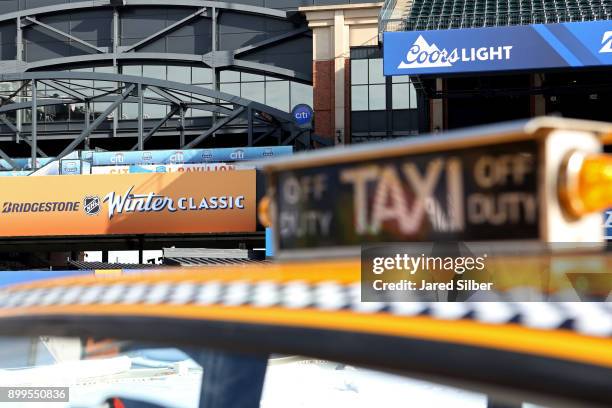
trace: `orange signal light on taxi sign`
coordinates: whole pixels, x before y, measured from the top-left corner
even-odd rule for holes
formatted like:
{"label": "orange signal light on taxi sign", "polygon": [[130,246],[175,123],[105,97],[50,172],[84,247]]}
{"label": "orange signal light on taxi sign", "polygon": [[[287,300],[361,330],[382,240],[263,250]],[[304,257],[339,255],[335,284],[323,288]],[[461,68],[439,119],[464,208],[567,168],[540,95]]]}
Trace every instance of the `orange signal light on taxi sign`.
{"label": "orange signal light on taxi sign", "polygon": [[265,227],[271,227],[272,225],[271,209],[272,201],[270,197],[266,195],[259,201],[258,206],[258,218],[260,223]]}
{"label": "orange signal light on taxi sign", "polygon": [[612,155],[606,154],[586,154],[579,152],[574,152],[568,156],[561,176],[559,194],[564,209],[573,216],[578,217],[603,210],[612,207]]}

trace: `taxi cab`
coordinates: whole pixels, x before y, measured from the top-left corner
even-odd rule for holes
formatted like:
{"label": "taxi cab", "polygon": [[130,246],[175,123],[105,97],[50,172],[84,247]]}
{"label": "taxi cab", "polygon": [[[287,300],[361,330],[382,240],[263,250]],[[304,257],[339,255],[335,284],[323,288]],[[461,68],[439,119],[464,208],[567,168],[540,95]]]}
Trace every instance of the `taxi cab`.
{"label": "taxi cab", "polygon": [[[152,271],[133,274],[67,276],[10,285],[0,289],[0,335],[8,345],[0,356],[0,386],[70,386],[70,400],[54,402],[59,407],[116,407],[399,406],[577,406],[612,406],[612,347],[612,261],[604,236],[603,212],[612,205],[612,156],[603,153],[603,142],[612,138],[612,125],[559,118],[537,118],[385,143],[324,150],[266,162],[267,193],[259,206],[260,221],[273,229],[274,259],[266,263]],[[371,268],[374,256],[393,256],[403,250],[417,257],[486,256],[487,272],[455,275],[443,282],[475,281],[460,290],[429,290],[422,294],[372,290],[378,275]],[[385,282],[398,282],[406,277],[394,269],[384,276]],[[17,350],[22,350],[23,362],[1,364],[10,357],[19,360]],[[492,282],[494,292],[480,285]]]}

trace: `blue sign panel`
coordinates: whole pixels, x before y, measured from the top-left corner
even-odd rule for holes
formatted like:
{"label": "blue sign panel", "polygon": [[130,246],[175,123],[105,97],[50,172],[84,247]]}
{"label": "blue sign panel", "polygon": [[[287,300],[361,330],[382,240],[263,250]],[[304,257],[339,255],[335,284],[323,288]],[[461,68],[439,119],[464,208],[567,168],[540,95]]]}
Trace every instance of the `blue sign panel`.
{"label": "blue sign panel", "polygon": [[265,229],[265,253],[266,257],[273,257],[274,255],[274,238],[273,229],[269,227],[268,227],[266,228]]}
{"label": "blue sign panel", "polygon": [[30,171],[16,170],[18,171],[0,171],[0,177],[11,176],[27,176],[32,172]]}
{"label": "blue sign panel", "polygon": [[66,160],[60,160],[60,174],[67,175],[81,174],[81,160],[77,159],[70,159]]}
{"label": "blue sign panel", "polygon": [[93,270],[83,270],[73,271],[75,270],[55,271],[23,270],[21,271],[0,271],[0,288],[2,287],[38,281],[38,280],[51,279],[63,277],[74,277],[84,275],[89,275],[93,274]]}
{"label": "blue sign panel", "polygon": [[384,32],[384,75],[394,75],[448,74],[472,72],[522,70],[534,69],[612,65],[612,20],[575,23],[543,24],[516,26],[426,31]]}
{"label": "blue sign panel", "polygon": [[313,112],[312,108],[308,105],[304,104],[298,104],[293,108],[291,113],[293,117],[295,122],[298,126],[303,128],[309,126],[312,122],[313,116]]}
{"label": "blue sign panel", "polygon": [[[17,167],[17,169],[10,169],[10,166],[6,160],[0,158],[0,170],[18,170],[31,169],[32,162],[31,158],[14,158],[13,161]],[[36,160],[37,168],[43,167],[55,159],[51,157],[47,157],[45,158],[37,158]]]}
{"label": "blue sign panel", "polygon": [[110,152],[83,152],[83,158],[87,160],[91,160],[93,166],[122,165],[161,164],[169,164],[234,162],[239,161],[249,161],[263,159],[285,155],[293,154],[293,146],[274,146],[272,147],[251,147],[229,148],[174,150],[140,151]]}

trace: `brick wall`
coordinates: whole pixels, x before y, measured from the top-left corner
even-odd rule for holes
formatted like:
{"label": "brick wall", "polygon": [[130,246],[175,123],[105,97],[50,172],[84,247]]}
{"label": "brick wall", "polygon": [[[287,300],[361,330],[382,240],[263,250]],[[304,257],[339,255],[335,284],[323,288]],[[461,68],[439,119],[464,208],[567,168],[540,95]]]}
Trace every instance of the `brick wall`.
{"label": "brick wall", "polygon": [[334,137],[334,131],[335,127],[334,118],[334,108],[335,104],[334,97],[334,60],[329,61],[313,61],[313,103],[315,126],[315,133],[321,136]]}
{"label": "brick wall", "polygon": [[345,102],[344,131],[345,132],[344,136],[346,145],[351,143],[351,85],[351,61],[348,57],[345,61],[344,78],[344,88]]}

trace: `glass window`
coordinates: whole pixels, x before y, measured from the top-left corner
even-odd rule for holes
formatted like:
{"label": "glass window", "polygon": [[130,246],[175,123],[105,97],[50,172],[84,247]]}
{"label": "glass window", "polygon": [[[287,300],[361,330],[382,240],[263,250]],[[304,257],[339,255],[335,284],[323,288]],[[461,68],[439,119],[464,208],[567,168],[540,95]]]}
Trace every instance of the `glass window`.
{"label": "glass window", "polygon": [[410,83],[397,83],[392,85],[392,109],[410,109]]}
{"label": "glass window", "polygon": [[208,89],[213,89],[213,87],[211,83],[206,83],[208,84],[195,84],[195,86]]}
{"label": "glass window", "polygon": [[45,106],[42,111],[43,113],[42,120],[48,122],[53,122],[68,121],[69,115],[69,106],[65,104],[59,104],[55,105]]}
{"label": "glass window", "polygon": [[220,91],[226,93],[233,95],[240,96],[240,84],[238,83],[224,83],[220,84]]}
{"label": "glass window", "polygon": [[193,67],[192,70],[192,83],[195,84],[212,83],[212,70],[209,68]]}
{"label": "glass window", "polygon": [[368,111],[368,86],[351,86],[351,105],[353,111]]}
{"label": "glass window", "polygon": [[[93,86],[93,81],[89,80],[71,80],[70,82],[75,85],[74,89],[88,96],[93,96],[93,90],[91,89]],[[72,69],[71,72],[93,72],[93,68],[79,68],[77,69]]]}
{"label": "glass window", "polygon": [[409,85],[410,89],[410,108],[412,109],[416,109],[418,104],[417,95],[416,88],[415,90],[414,84],[410,83]]}
{"label": "glass window", "polygon": [[295,106],[299,104],[307,104],[308,106],[313,107],[313,99],[312,86],[296,82],[291,82],[290,88],[291,90],[291,110]]}
{"label": "glass window", "polygon": [[187,116],[194,117],[207,117],[212,116],[212,113],[213,112],[200,109],[190,109],[187,111],[186,118]]}
{"label": "glass window", "polygon": [[191,71],[190,67],[184,66],[167,66],[167,79],[170,81],[180,82],[182,83],[191,84]]}
{"label": "glass window", "polygon": [[[373,59],[351,60],[351,75],[352,93],[351,100],[352,110],[356,111],[369,110],[386,110],[386,78],[383,74],[383,60],[380,58]],[[368,85],[361,88],[353,85]]]}
{"label": "glass window", "polygon": [[358,84],[368,84],[368,60],[351,60],[351,83],[355,85]]}
{"label": "glass window", "polygon": [[5,93],[11,93],[17,89],[19,85],[17,83],[13,82],[0,82],[0,92]]}
{"label": "glass window", "polygon": [[[194,108],[190,109],[188,109],[185,114],[185,117],[201,117],[212,116],[212,112],[200,109]],[[205,97],[204,96],[195,94],[195,95],[191,94],[194,97],[189,100],[195,103],[207,103],[203,101],[201,100],[203,99],[209,99]]]}
{"label": "glass window", "polygon": [[137,119],[138,117],[138,104],[136,103],[123,103],[122,105],[121,118],[124,119]]}
{"label": "glass window", "polygon": [[138,65],[126,65],[128,66],[123,66],[122,69],[123,74],[127,75],[142,76],[142,66]]}
{"label": "glass window", "polygon": [[[95,114],[93,114],[95,118],[99,117],[111,104],[112,103],[104,102],[98,102],[92,104],[92,109],[94,113]],[[116,111],[112,111],[107,117],[109,119],[114,117]]]}
{"label": "glass window", "polygon": [[162,97],[149,88],[145,88],[143,94],[144,97],[147,98],[154,98],[161,99]]}
{"label": "glass window", "polygon": [[385,77],[383,73],[383,59],[369,59],[369,84],[385,84]]}
{"label": "glass window", "polygon": [[94,81],[93,86],[97,89],[93,91],[95,95],[100,95],[107,92],[112,91],[116,88],[116,83],[111,81]]}
{"label": "glass window", "polygon": [[97,66],[99,67],[95,67],[94,71],[96,72],[103,73],[115,73],[115,70],[113,66]]}
{"label": "glass window", "polygon": [[166,115],[167,111],[167,107],[165,105],[153,104],[144,104],[143,108],[144,116],[143,114],[144,119],[158,118],[162,118]]}
{"label": "glass window", "polygon": [[47,95],[47,86],[43,83],[39,81],[37,81],[36,86],[37,91],[37,95],[39,98],[44,97]]}
{"label": "glass window", "polygon": [[399,76],[392,76],[392,82],[395,83],[406,83],[410,82],[409,76],[407,75],[403,75]]}
{"label": "glass window", "polygon": [[166,79],[166,66],[158,65],[143,65],[143,76],[146,77],[164,80]]}
{"label": "glass window", "polygon": [[235,71],[224,70],[226,71],[220,71],[220,81],[221,83],[234,82],[240,82],[240,73]]}
{"label": "glass window", "polygon": [[268,105],[284,111],[289,111],[289,81],[275,81],[266,83],[266,104]]}
{"label": "glass window", "polygon": [[277,78],[272,76],[266,76],[266,81],[278,81],[282,80],[281,78]]}
{"label": "glass window", "polygon": [[241,83],[241,97],[262,103],[265,103],[264,82],[253,82],[251,83]]}
{"label": "glass window", "polygon": [[265,76],[247,73],[242,73],[241,76],[241,81],[243,82],[247,82],[264,81]]}
{"label": "glass window", "polygon": [[386,98],[385,85],[369,85],[369,110],[382,110],[386,109]]}
{"label": "glass window", "polygon": [[70,120],[81,121],[83,121],[85,117],[85,108],[84,104],[80,103],[78,104],[70,104],[69,107],[69,116]]}

